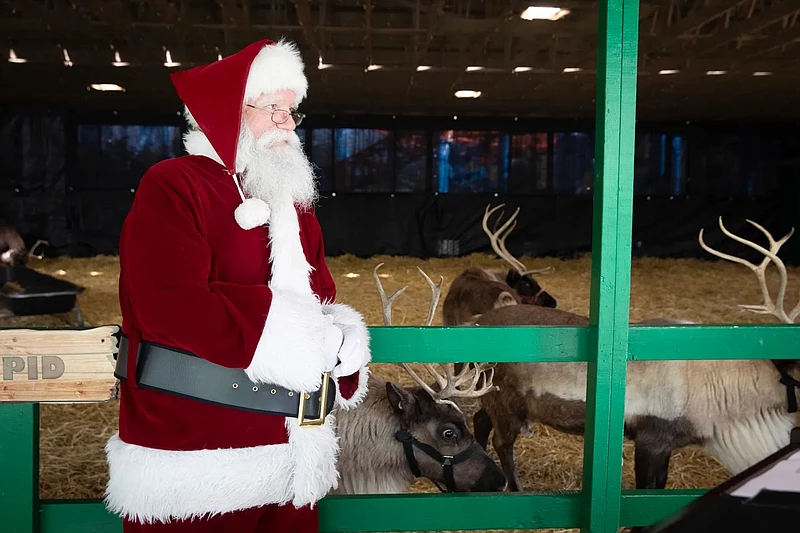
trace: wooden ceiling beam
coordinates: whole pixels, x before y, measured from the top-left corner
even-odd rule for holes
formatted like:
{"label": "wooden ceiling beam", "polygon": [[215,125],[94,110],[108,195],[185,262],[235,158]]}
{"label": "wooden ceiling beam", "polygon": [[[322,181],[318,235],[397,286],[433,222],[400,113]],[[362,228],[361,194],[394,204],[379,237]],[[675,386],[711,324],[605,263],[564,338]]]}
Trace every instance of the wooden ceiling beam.
{"label": "wooden ceiling beam", "polygon": [[322,58],[322,53],[317,32],[313,25],[310,5],[308,0],[292,0],[296,10],[299,22],[306,40],[310,45],[315,58]]}
{"label": "wooden ceiling beam", "polygon": [[796,20],[793,26],[788,27],[768,38],[755,42],[742,51],[745,58],[750,59],[770,52],[778,48],[782,48],[800,40],[800,20]]}
{"label": "wooden ceiling beam", "polygon": [[676,24],[666,27],[664,32],[653,38],[642,36],[639,43],[639,56],[644,57],[666,45],[671,44],[674,39],[727,13],[750,1],[751,0],[717,0],[704,7],[700,7],[699,1],[697,6],[693,12]]}
{"label": "wooden ceiling beam", "polygon": [[691,50],[691,55],[702,55],[716,50],[744,35],[754,32],[771,25],[792,14],[800,11],[800,3],[796,0],[786,0],[780,3],[775,4],[747,19],[731,25],[730,27],[715,34],[710,38],[699,42]]}

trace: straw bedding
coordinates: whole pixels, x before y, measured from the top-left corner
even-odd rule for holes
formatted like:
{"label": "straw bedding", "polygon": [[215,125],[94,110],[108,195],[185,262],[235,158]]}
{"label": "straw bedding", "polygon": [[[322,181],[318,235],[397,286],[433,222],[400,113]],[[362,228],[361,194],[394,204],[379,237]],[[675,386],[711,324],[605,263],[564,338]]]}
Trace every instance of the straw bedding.
{"label": "straw bedding", "polygon": [[[707,324],[736,323],[775,324],[776,318],[745,312],[736,307],[739,303],[761,303],[761,294],[754,275],[745,267],[725,262],[691,260],[635,259],[632,264],[630,320],[659,316],[684,319]],[[103,451],[104,443],[117,428],[117,405],[110,403],[99,405],[42,405],[41,410],[41,475],[40,492],[42,498],[102,498],[107,473]],[[365,260],[348,256],[329,258],[329,267],[337,283],[339,300],[354,306],[363,313],[370,325],[382,325],[382,313],[372,274],[373,267],[383,261],[381,281],[388,294],[409,285],[393,306],[393,325],[423,325],[430,303],[430,289],[417,270],[418,265],[435,281],[444,276],[442,302],[450,282],[467,266],[487,266],[505,268],[505,264],[489,255],[473,255],[465,258],[423,260],[399,257],[376,257]],[[537,424],[532,437],[519,437],[515,452],[520,477],[527,491],[573,490],[581,488],[583,438],[565,435]],[[119,324],[121,319],[117,298],[118,260],[114,257],[96,257],[88,259],[50,259],[33,262],[33,268],[83,285],[87,289],[79,298],[86,325]],[[556,267],[553,273],[540,276],[540,282],[558,301],[559,308],[588,315],[591,259],[587,256],[575,260],[523,259],[529,268]],[[716,460],[693,446],[674,452],[670,467],[668,488],[709,488],[725,480],[728,476]],[[70,317],[52,316],[6,318],[0,321],[1,326],[66,326]],[[634,488],[632,443],[624,442],[623,488]],[[374,373],[407,385],[412,383],[402,369],[389,365],[374,365]],[[790,268],[786,308],[794,307],[796,294],[792,281],[799,271]],[[419,481],[412,491],[437,491],[430,483]],[[779,281],[774,270],[768,278],[774,295]],[[441,325],[441,304],[432,325]],[[472,406],[467,405],[467,414],[471,418]]]}

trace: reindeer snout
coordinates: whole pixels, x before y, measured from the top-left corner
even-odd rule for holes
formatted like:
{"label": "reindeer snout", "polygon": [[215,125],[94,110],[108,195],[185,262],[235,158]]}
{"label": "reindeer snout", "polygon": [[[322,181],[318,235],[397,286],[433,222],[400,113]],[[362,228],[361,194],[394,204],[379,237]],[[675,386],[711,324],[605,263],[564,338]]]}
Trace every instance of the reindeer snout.
{"label": "reindeer snout", "polygon": [[538,295],[537,300],[537,304],[543,307],[552,308],[557,308],[557,303],[556,299],[552,297],[549,293],[543,291],[542,293]]}
{"label": "reindeer snout", "polygon": [[508,483],[506,477],[497,465],[487,457],[491,463],[485,470],[473,489],[473,492],[504,492]]}

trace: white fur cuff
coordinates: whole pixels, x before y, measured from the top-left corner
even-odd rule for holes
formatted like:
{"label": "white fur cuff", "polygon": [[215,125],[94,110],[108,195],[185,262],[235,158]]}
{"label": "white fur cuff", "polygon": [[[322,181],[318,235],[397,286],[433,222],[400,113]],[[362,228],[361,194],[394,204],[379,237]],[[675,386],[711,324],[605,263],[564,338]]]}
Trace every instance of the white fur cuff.
{"label": "white fur cuff", "polygon": [[360,339],[364,352],[360,355],[363,365],[358,372],[358,386],[352,397],[348,399],[343,398],[340,392],[338,381],[336,379],[336,405],[346,410],[351,409],[359,405],[367,393],[368,387],[369,369],[367,365],[371,360],[369,332],[361,314],[353,308],[345,304],[329,304],[322,305],[323,312],[333,318],[334,323],[353,327]]}
{"label": "white fur cuff", "polygon": [[274,384],[295,391],[311,392],[320,389],[324,366],[323,343],[325,326],[329,321],[322,312],[319,304],[315,297],[296,294],[273,289],[273,298],[264,328],[250,365],[244,370],[253,382]]}

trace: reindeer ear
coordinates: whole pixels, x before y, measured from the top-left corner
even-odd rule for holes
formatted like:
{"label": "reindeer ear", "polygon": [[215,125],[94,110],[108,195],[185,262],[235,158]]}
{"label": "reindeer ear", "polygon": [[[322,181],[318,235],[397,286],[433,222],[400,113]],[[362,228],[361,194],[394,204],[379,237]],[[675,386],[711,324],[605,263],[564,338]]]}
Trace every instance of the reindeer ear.
{"label": "reindeer ear", "polygon": [[516,270],[509,269],[506,277],[506,284],[513,287],[520,280],[521,276]]}
{"label": "reindeer ear", "polygon": [[387,396],[390,404],[396,415],[401,415],[401,416],[410,414],[415,407],[416,400],[412,394],[404,388],[388,381],[386,385]]}
{"label": "reindeer ear", "polygon": [[499,295],[495,301],[494,307],[501,307],[505,306],[516,305],[517,301],[512,295],[512,294],[507,291],[502,291]]}

